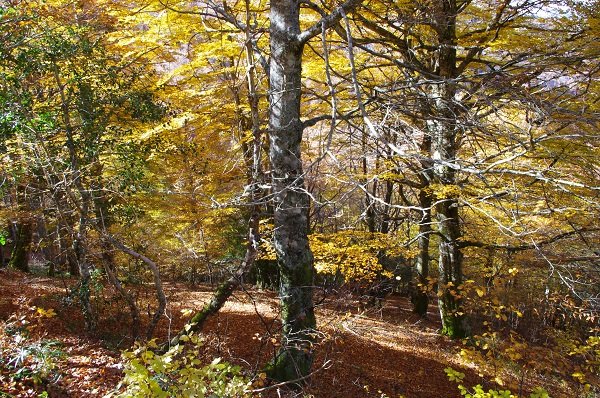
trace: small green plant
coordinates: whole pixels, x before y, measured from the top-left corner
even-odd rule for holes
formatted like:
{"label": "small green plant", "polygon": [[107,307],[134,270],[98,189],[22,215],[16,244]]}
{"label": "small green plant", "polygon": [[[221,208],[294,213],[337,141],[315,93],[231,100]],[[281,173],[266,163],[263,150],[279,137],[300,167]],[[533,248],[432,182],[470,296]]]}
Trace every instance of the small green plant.
{"label": "small green plant", "polygon": [[183,336],[181,340],[186,342],[186,347],[179,345],[172,347],[164,354],[158,354],[151,350],[158,348],[153,340],[145,346],[139,346],[132,351],[127,351],[122,354],[125,360],[124,378],[114,392],[110,393],[107,397],[130,398],[151,397],[155,398],[166,397],[217,397],[221,398],[232,397],[250,397],[251,387],[250,381],[242,375],[239,367],[223,362],[218,358],[207,364],[203,363],[197,356],[198,349],[201,345],[201,339],[192,334],[192,336]]}
{"label": "small green plant", "polygon": [[[449,380],[458,384],[458,388],[462,396],[466,398],[518,398],[509,390],[496,390],[490,389],[486,392],[483,387],[479,384],[469,389],[462,384],[465,374],[449,367],[444,369],[445,372]],[[529,398],[550,398],[548,392],[541,387],[537,387],[530,395]]]}
{"label": "small green plant", "polygon": [[22,300],[20,303],[25,313],[11,315],[7,321],[1,325],[2,336],[0,336],[0,368],[4,369],[10,382],[18,382],[24,385],[37,385],[56,381],[60,376],[57,364],[65,355],[60,342],[52,340],[33,340],[31,331],[40,326],[45,319],[56,316],[56,312],[52,309],[46,309],[34,306]]}
{"label": "small green plant", "polygon": [[100,294],[104,288],[103,281],[104,273],[102,269],[98,268],[96,268],[90,272],[90,286],[93,294]]}
{"label": "small green plant", "polygon": [[4,328],[5,335],[11,339],[11,344],[0,351],[0,364],[10,371],[9,376],[13,381],[28,381],[34,384],[39,384],[48,381],[55,381],[59,376],[57,369],[57,361],[65,355],[62,350],[60,342],[49,340],[31,341],[29,337],[28,322],[22,317],[18,318],[14,317],[13,321],[7,323]]}
{"label": "small green plant", "polygon": [[56,360],[65,356],[61,348],[61,343],[56,341],[42,341],[32,343],[24,344],[18,342],[19,345],[9,354],[7,366],[13,370],[11,377],[15,380],[30,380],[35,384],[39,384],[45,381],[54,381],[58,376],[56,369]]}

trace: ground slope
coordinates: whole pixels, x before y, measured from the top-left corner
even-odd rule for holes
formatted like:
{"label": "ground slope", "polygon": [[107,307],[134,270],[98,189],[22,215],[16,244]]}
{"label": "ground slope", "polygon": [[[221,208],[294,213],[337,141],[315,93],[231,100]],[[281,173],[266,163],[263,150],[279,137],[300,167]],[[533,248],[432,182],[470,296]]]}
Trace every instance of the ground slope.
{"label": "ground slope", "polygon": [[[483,382],[473,367],[461,360],[457,354],[461,347],[460,342],[452,342],[438,334],[439,321],[434,308],[425,321],[415,317],[410,310],[410,303],[403,297],[390,297],[379,307],[366,308],[356,296],[335,294],[323,298],[317,312],[320,334],[314,375],[300,394],[279,386],[266,392],[262,396],[298,396],[324,398],[383,397],[435,397],[444,398],[459,397],[455,383],[449,382],[443,369],[449,366],[466,374],[465,384],[472,385]],[[29,331],[28,341],[58,341],[67,355],[52,360],[60,379],[51,381],[43,380],[44,386],[9,379],[9,369],[0,367],[0,391],[19,397],[35,397],[45,388],[51,397],[101,397],[118,384],[121,372],[120,350],[128,346],[129,321],[125,307],[108,289],[98,284],[95,304],[102,315],[97,332],[93,337],[82,330],[83,322],[74,298],[67,294],[74,281],[57,278],[36,277],[4,269],[0,271],[0,353],[9,351],[10,346],[15,344],[13,329],[24,321]],[[250,290],[237,291],[219,314],[210,319],[203,331],[205,345],[201,348],[203,357],[209,359],[217,356],[243,366],[249,373],[258,374],[277,349],[278,323],[278,308],[276,296],[273,292]],[[167,315],[159,325],[157,335],[162,341],[183,327],[188,310],[197,309],[211,297],[211,286],[190,287],[180,284],[165,284],[169,300]],[[153,294],[150,287],[137,286],[135,292],[146,318],[152,314]]]}

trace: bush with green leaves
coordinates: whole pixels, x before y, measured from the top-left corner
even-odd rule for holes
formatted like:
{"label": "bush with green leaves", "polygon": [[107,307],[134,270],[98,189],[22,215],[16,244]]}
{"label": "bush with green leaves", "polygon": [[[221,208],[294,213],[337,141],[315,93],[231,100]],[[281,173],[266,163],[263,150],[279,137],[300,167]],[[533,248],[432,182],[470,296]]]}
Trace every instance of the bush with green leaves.
{"label": "bush with green leaves", "polygon": [[[450,381],[456,382],[458,384],[458,388],[462,396],[466,398],[518,398],[509,390],[498,390],[490,389],[487,391],[479,384],[470,389],[462,384],[465,374],[449,367],[444,369]],[[537,387],[530,395],[529,398],[550,398],[548,392],[541,387]]]}
{"label": "bush with green leaves", "polygon": [[159,398],[164,397],[230,398],[251,397],[251,382],[243,376],[239,367],[223,362],[218,358],[207,364],[203,363],[197,356],[198,350],[202,343],[199,337],[193,335],[181,337],[186,346],[180,345],[172,346],[165,354],[158,354],[154,352],[158,347],[154,341],[149,342],[146,346],[139,345],[134,350],[124,352],[122,357],[126,360],[123,379],[119,384],[116,390],[107,396],[122,398],[134,397],[138,398],[145,397]]}

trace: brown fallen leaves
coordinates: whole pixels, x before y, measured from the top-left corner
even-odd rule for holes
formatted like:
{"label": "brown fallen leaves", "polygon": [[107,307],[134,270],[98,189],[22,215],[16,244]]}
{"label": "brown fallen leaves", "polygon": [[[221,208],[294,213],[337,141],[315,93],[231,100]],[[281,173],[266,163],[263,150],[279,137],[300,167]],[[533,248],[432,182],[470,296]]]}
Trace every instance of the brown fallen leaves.
{"label": "brown fallen leaves", "polygon": [[[466,383],[472,385],[482,382],[473,370],[465,366],[457,355],[461,343],[450,342],[436,333],[439,326],[434,308],[426,321],[417,318],[410,312],[410,304],[405,298],[395,297],[386,300],[381,308],[359,309],[360,303],[351,296],[326,298],[318,309],[319,332],[314,369],[318,370],[300,392],[283,387],[275,387],[262,393],[264,397],[336,397],[345,398],[362,397],[390,398],[407,397],[460,397],[455,384],[448,381],[443,369],[450,366],[466,374]],[[121,376],[120,350],[130,347],[129,322],[122,303],[107,287],[97,294],[95,301],[101,316],[97,332],[93,336],[85,332],[77,304],[66,299],[68,288],[74,281],[37,277],[2,269],[0,275],[0,352],[7,353],[14,347],[14,331],[7,330],[21,316],[27,321],[28,341],[58,341],[64,355],[54,360],[52,376],[33,384],[30,380],[12,381],[4,357],[0,363],[0,391],[15,397],[38,397],[40,392],[47,391],[49,397],[102,397],[117,385]],[[276,293],[251,290],[237,291],[219,314],[209,320],[203,332],[205,344],[200,348],[202,358],[209,360],[217,356],[241,366],[259,380],[260,387],[267,385],[260,378],[262,366],[277,352],[279,325]],[[157,335],[161,341],[176,332],[183,326],[189,310],[198,308],[211,297],[211,288],[207,286],[192,289],[181,284],[165,284],[169,302],[166,316],[160,322]],[[152,295],[144,292],[145,286],[136,286],[140,308],[147,309],[146,319],[152,312]]]}

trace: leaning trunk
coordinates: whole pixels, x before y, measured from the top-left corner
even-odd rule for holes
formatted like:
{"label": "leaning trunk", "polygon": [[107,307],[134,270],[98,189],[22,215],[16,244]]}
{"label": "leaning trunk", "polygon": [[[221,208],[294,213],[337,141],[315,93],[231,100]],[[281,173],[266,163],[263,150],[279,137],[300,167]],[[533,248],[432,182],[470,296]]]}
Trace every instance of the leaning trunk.
{"label": "leaning trunk", "polygon": [[188,335],[193,332],[200,332],[206,321],[213,315],[217,314],[227,301],[236,288],[241,284],[244,277],[252,267],[256,258],[259,242],[259,215],[258,211],[254,211],[249,219],[248,238],[245,256],[241,266],[230,278],[220,284],[210,301],[198,312],[194,315],[182,330],[161,349],[164,353],[170,347],[180,343],[182,337]]}

